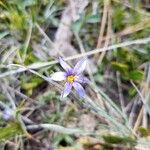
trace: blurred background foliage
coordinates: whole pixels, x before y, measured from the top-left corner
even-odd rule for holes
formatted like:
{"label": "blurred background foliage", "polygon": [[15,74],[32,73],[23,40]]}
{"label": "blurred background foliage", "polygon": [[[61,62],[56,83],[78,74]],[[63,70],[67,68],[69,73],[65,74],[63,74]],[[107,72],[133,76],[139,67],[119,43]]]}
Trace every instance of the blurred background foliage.
{"label": "blurred background foliage", "polygon": [[[62,13],[66,7],[66,0],[0,0],[0,38],[1,42],[0,61],[1,65],[7,65],[10,63],[25,65],[29,65],[36,62],[47,62],[54,58],[47,54],[41,60],[43,52],[39,50],[40,54],[35,53],[34,46],[38,43],[42,44],[42,38],[35,24],[41,25],[45,30],[45,32],[54,42],[55,34],[59,26]],[[116,49],[107,53],[106,54],[102,62],[97,64],[97,70],[94,74],[94,78],[97,84],[103,87],[106,92],[114,99],[116,99],[115,94],[112,95],[111,90],[113,84],[109,86],[105,82],[107,78],[112,77],[112,82],[116,77],[116,72],[119,72],[123,88],[123,93],[129,103],[137,92],[130,83],[131,80],[135,82],[137,86],[140,86],[142,82],[145,82],[146,74],[143,64],[150,62],[150,43],[140,46],[136,45],[128,47]],[[46,105],[43,109],[47,110],[46,114],[43,110],[36,111],[38,110],[33,111],[33,115],[32,119],[36,118],[39,114],[42,116],[41,121],[47,123],[55,123],[61,125],[68,125],[67,122],[73,123],[77,124],[76,118],[80,115],[78,112],[79,106],[76,106],[70,103],[68,107],[64,107],[64,104],[59,101],[59,97],[57,92],[51,90],[52,87],[48,88],[48,84],[41,78],[29,73],[22,73],[16,76],[19,81],[15,82],[15,86],[20,88],[23,93],[36,99],[42,106],[46,104]],[[150,35],[150,2],[145,0],[129,0],[128,6],[124,1],[110,0],[111,17],[112,21],[111,26],[111,35],[118,35],[111,39],[111,44],[147,37]],[[93,11],[93,2],[91,1],[76,21],[72,22],[70,29],[74,32],[79,34],[81,38],[86,51],[89,51],[96,48],[99,34],[99,29],[102,22],[104,2],[103,0],[97,0],[97,8]],[[74,136],[52,133],[51,135],[47,134],[43,135],[48,138],[48,136],[53,137],[51,141],[54,145],[61,145],[60,149],[68,150],[75,149],[79,149],[78,144]],[[24,133],[20,129],[17,123],[10,123],[4,128],[0,128],[0,140],[4,138],[9,139],[15,136]],[[135,140],[130,137],[121,137],[110,135],[103,136],[105,142],[116,144],[117,142],[131,145],[134,145]],[[38,70],[42,74],[49,75],[52,73],[52,69],[59,69],[54,66],[50,68],[42,68]],[[80,49],[74,34],[71,43],[75,48]],[[143,135],[149,135],[149,130],[141,127],[139,131]],[[10,55],[15,52],[15,56],[6,61],[3,56]],[[5,96],[0,92],[0,100],[5,101]],[[104,33],[103,41],[107,35],[107,32],[105,28]],[[92,145],[85,143],[86,147],[90,149]],[[19,48],[12,50],[12,47],[19,45]],[[82,108],[81,113],[89,112]],[[1,73],[7,70],[6,68],[1,70]],[[11,82],[11,77],[6,79]],[[114,88],[116,94],[118,90]],[[72,145],[74,147],[68,147]],[[96,147],[92,149],[96,150]],[[98,148],[102,148],[97,146]]]}

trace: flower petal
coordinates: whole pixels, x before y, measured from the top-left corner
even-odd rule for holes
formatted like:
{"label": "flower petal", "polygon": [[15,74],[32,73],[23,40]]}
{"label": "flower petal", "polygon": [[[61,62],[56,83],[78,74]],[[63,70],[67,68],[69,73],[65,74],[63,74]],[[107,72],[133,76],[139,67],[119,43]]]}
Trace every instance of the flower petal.
{"label": "flower petal", "polygon": [[66,79],[66,72],[55,72],[57,73],[53,73],[51,76],[51,79],[55,81],[61,81]]}
{"label": "flower petal", "polygon": [[76,82],[83,83],[89,83],[90,82],[89,79],[81,75],[77,75],[75,79]]}
{"label": "flower petal", "polygon": [[68,72],[69,71],[73,69],[60,57],[59,56],[59,61],[61,66],[62,66],[64,70]]}
{"label": "flower petal", "polygon": [[75,82],[74,81],[73,86],[77,92],[80,97],[84,97],[85,93],[85,91],[83,87],[81,86],[82,85],[77,82]]}
{"label": "flower petal", "polygon": [[61,98],[63,98],[67,96],[68,96],[71,91],[72,87],[72,84],[71,84],[67,82],[66,83],[64,89],[64,90],[61,95]]}
{"label": "flower petal", "polygon": [[74,72],[78,74],[82,72],[83,72],[84,68],[85,70],[86,64],[86,59],[85,59],[78,61],[73,70],[73,72]]}

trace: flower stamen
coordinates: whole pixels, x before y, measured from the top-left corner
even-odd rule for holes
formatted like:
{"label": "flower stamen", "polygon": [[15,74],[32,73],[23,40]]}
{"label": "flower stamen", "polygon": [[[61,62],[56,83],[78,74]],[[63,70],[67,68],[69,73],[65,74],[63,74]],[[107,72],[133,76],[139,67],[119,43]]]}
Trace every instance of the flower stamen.
{"label": "flower stamen", "polygon": [[70,75],[68,76],[67,77],[67,82],[73,83],[75,79],[75,76],[74,75]]}

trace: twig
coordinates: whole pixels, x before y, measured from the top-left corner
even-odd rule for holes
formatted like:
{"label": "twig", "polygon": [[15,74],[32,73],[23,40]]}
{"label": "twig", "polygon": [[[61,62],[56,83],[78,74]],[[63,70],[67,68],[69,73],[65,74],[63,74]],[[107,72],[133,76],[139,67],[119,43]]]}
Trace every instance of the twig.
{"label": "twig", "polygon": [[105,27],[107,19],[107,12],[109,9],[108,5],[109,7],[109,0],[102,1],[104,2],[103,14],[101,23],[100,27],[100,31],[98,39],[97,48],[100,48],[101,46],[102,40],[103,34],[104,36]]}
{"label": "twig", "polygon": [[[108,4],[107,8],[108,6],[107,10],[108,8],[108,18],[107,31],[107,37],[108,37],[105,41],[104,46],[104,47],[108,47],[109,43],[109,40],[111,40],[111,38],[108,38],[112,36],[111,35],[111,30],[112,20],[111,15],[112,11],[111,10],[111,6]],[[101,63],[106,53],[106,51],[105,51],[101,53],[98,59],[98,64],[102,64]],[[101,39],[102,41],[102,38]]]}
{"label": "twig", "polygon": [[[106,48],[106,47],[98,49],[93,50],[85,53],[83,54],[78,54],[74,56],[71,56],[63,59],[66,61],[71,60],[83,57],[92,55],[103,51],[107,51],[115,49],[122,47],[126,47],[127,46],[139,44],[139,45],[141,44],[145,44],[149,42],[150,42],[150,37],[142,39],[141,39],[130,41],[125,42],[113,45]],[[16,70],[13,70],[5,72],[0,74],[0,78],[1,78],[11,75],[18,73],[24,72],[25,71],[29,69],[37,69],[51,65],[53,65],[59,63],[59,61],[57,60],[49,62],[41,63],[43,62],[39,63],[34,63],[30,65],[25,68],[20,68]]]}
{"label": "twig", "polygon": [[[145,82],[144,80],[141,88],[142,90],[142,94],[145,100],[146,105],[147,104],[150,94],[150,89],[149,85],[150,81],[150,65],[145,65],[145,79],[146,77]],[[144,108],[143,113],[143,125],[146,129],[147,128],[148,122],[147,116],[147,112],[146,108]]]}
{"label": "twig", "polygon": [[148,113],[150,114],[150,109],[147,105],[143,96],[137,87],[133,82],[134,81],[130,81],[134,88],[135,88],[141,99],[140,99],[142,102]]}
{"label": "twig", "polygon": [[135,133],[137,129],[141,122],[142,117],[143,113],[143,107],[144,109],[143,105],[140,111],[136,121],[133,128],[133,130]]}
{"label": "twig", "polygon": [[133,33],[144,29],[145,28],[146,28],[150,27],[150,23],[149,25],[150,19],[148,18],[145,19],[141,21],[143,22],[141,22],[131,26],[126,27],[126,28],[119,32],[115,33],[114,34],[110,36],[111,35],[107,35],[103,37],[102,38],[102,43],[105,39],[106,40],[118,38],[122,38],[120,37],[125,36]]}

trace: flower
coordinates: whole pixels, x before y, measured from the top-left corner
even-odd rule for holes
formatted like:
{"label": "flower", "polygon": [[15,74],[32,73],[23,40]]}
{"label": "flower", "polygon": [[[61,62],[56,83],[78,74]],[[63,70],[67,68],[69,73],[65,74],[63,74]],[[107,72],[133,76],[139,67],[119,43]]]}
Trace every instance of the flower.
{"label": "flower", "polygon": [[60,81],[64,80],[66,81],[63,92],[62,91],[61,97],[63,98],[67,96],[68,96],[71,91],[72,87],[74,87],[74,88],[77,92],[80,97],[84,97],[85,93],[84,89],[81,84],[89,82],[88,81],[88,79],[82,75],[82,73],[84,70],[86,66],[86,59],[81,60],[78,62],[77,63],[74,68],[71,68],[60,56],[59,60],[60,64],[65,71],[66,72],[57,72],[51,75],[51,79],[55,81]]}
{"label": "flower", "polygon": [[10,109],[6,109],[3,111],[2,118],[7,121],[8,120],[10,120],[13,116],[13,111]]}

